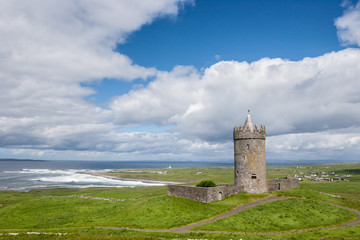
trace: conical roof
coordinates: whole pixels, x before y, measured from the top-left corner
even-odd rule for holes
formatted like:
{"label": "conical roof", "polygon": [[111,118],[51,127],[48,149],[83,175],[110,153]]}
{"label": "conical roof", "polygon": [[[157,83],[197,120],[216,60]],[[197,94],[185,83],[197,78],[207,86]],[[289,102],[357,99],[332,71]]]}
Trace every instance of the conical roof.
{"label": "conical roof", "polygon": [[250,112],[250,110],[248,110],[248,114],[245,122],[244,125],[243,131],[245,132],[247,129],[248,127],[250,131],[250,132],[254,132],[254,125],[251,119]]}

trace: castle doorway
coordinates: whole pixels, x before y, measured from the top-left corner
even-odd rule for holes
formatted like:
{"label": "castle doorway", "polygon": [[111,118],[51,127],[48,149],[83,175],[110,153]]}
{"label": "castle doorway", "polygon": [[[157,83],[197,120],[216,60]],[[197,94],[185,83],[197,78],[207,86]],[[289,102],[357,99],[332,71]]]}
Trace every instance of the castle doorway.
{"label": "castle doorway", "polygon": [[223,194],[222,190],[221,192],[220,190],[218,193],[218,200],[222,200]]}

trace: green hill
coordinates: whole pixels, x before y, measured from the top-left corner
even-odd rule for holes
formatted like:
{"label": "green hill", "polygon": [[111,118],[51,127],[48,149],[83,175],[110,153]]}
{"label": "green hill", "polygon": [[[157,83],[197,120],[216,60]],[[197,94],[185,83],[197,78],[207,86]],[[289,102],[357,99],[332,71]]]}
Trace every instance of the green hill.
{"label": "green hill", "polygon": [[[346,208],[360,211],[360,163],[338,164],[277,167],[266,168],[269,178],[291,175],[307,176],[312,174],[328,176],[322,178],[342,178],[346,180],[324,181],[313,181],[309,178],[303,177],[299,188],[268,194],[251,194],[243,193],[232,196],[222,201],[206,204],[186,199],[167,196],[167,187],[105,188],[70,189],[55,189],[35,190],[28,192],[0,191],[0,239],[172,239],[360,239],[360,225],[354,221],[357,216]],[[233,168],[227,167],[207,168],[161,169],[145,169],[134,173],[125,171],[109,173],[115,177],[184,182],[192,185],[203,179],[210,179],[218,184],[233,182]],[[205,220],[258,200],[271,198],[277,196],[285,196],[293,198],[271,202],[253,207],[217,221],[197,227],[190,232],[180,233],[176,228]],[[347,222],[354,224],[347,226]]]}

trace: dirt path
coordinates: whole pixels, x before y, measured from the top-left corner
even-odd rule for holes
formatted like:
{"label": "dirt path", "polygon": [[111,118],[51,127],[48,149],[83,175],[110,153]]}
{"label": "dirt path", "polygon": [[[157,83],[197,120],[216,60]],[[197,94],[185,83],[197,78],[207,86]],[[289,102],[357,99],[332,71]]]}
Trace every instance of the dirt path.
{"label": "dirt path", "polygon": [[[326,227],[322,227],[305,229],[287,231],[279,232],[239,232],[219,231],[189,231],[187,232],[202,233],[212,233],[233,234],[238,234],[259,235],[279,235],[292,234],[296,234],[310,231],[327,230],[336,229],[354,225],[356,225],[360,224],[360,212],[356,210],[331,203],[328,202],[318,201],[327,204],[340,208],[347,210],[355,214],[356,215],[356,219],[352,221],[336,225]],[[314,201],[316,200],[311,200]]]}
{"label": "dirt path", "polygon": [[297,230],[286,231],[280,232],[241,232],[219,231],[192,231],[193,228],[207,224],[218,220],[224,218],[226,218],[240,212],[251,208],[260,205],[271,202],[288,199],[294,198],[296,197],[270,197],[270,198],[259,200],[245,205],[239,206],[232,210],[221,214],[209,219],[177,228],[167,229],[144,229],[130,228],[108,227],[94,227],[104,229],[125,230],[129,230],[147,232],[162,232],[185,233],[191,233],[189,232],[198,233],[208,233],[237,234],[262,235],[277,235],[294,234],[306,232],[310,231],[323,230],[328,230],[340,228],[360,224],[360,212],[356,210],[328,202],[318,201],[324,203],[340,208],[350,211],[356,215],[356,219],[352,221],[336,225],[325,227],[313,228]]}
{"label": "dirt path", "polygon": [[[196,231],[190,230],[196,227],[211,223],[220,219],[229,217],[235,214],[253,207],[267,203],[277,201],[294,198],[296,197],[268,197],[270,198],[263,199],[244,205],[239,206],[228,212],[223,213],[214,217],[199,222],[176,228],[168,229],[141,229],[135,228],[113,227],[94,227],[101,229],[128,230],[146,232],[161,232],[184,233],[211,233],[234,234],[263,235],[277,235],[294,234],[306,232],[311,231],[324,230],[328,230],[340,228],[360,224],[360,212],[356,210],[328,202],[318,201],[324,203],[340,208],[350,211],[356,215],[356,219],[352,221],[336,225],[325,227],[313,228],[297,230],[278,232],[241,232],[219,231]],[[101,200],[116,201],[123,201],[118,199],[109,199],[89,197],[92,198]],[[88,227],[76,227],[68,229],[75,229],[86,228]],[[128,200],[140,200],[138,199],[125,199]],[[81,197],[89,198],[84,196],[83,196]],[[0,230],[6,230],[5,228]],[[42,231],[46,231],[45,229]]]}
{"label": "dirt path", "polygon": [[269,198],[260,200],[244,205],[239,206],[232,210],[216,216],[212,218],[199,222],[190,224],[186,226],[170,229],[174,232],[178,233],[182,233],[187,232],[193,228],[213,222],[223,218],[226,218],[233,215],[237,213],[251,208],[260,205],[271,202],[288,199],[291,197],[271,197],[273,198]]}
{"label": "dirt path", "polygon": [[[97,228],[105,229],[124,230],[130,230],[148,232],[166,232],[183,233],[192,232],[191,229],[205,224],[213,222],[217,220],[231,216],[239,212],[246,210],[250,208],[270,202],[271,202],[288,199],[292,197],[271,197],[269,198],[263,199],[247,204],[239,206],[228,212],[223,213],[214,217],[199,222],[176,228],[168,229],[144,229],[132,228],[110,227],[94,227]],[[193,231],[196,232],[201,232],[199,231]]]}

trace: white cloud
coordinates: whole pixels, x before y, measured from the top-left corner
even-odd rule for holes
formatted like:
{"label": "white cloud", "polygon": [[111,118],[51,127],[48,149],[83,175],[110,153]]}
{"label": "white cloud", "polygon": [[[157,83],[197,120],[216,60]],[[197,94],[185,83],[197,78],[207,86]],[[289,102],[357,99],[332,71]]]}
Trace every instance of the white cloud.
{"label": "white cloud", "polygon": [[[269,156],[286,158],[292,155],[294,159],[313,156],[327,158],[335,156],[334,152],[355,158],[360,154],[359,144],[360,120],[360,50],[356,48],[326,54],[322,56],[295,61],[264,58],[254,62],[221,61],[207,68],[201,74],[192,66],[177,66],[169,72],[134,65],[128,57],[113,50],[118,43],[124,43],[128,34],[153,21],[158,17],[178,14],[180,0],[130,1],[14,1],[0,1],[0,129],[0,150],[3,156],[37,156],[50,159],[115,159],[130,160],[134,159],[179,160],[187,159],[198,160],[232,160],[232,125],[243,123],[247,110],[251,109],[254,122],[266,124],[269,138],[268,150]],[[91,88],[82,87],[80,83],[97,80],[108,77],[131,81],[136,78],[147,78],[151,76],[155,78],[147,86],[133,89],[128,93],[114,98],[107,109],[95,106],[83,99],[94,92]],[[346,11],[336,22],[341,40],[349,44],[359,44],[359,3]],[[140,131],[143,124],[162,126],[163,132]],[[139,131],[132,125],[140,124]]]}
{"label": "white cloud", "polygon": [[[327,158],[332,156],[327,151],[343,151],[347,156],[351,155],[350,149],[360,154],[360,149],[350,142],[356,141],[359,131],[351,135],[341,133],[349,128],[360,129],[360,67],[360,49],[346,49],[341,51],[329,53],[315,58],[306,58],[300,61],[292,61],[280,59],[271,59],[265,58],[251,63],[231,61],[223,61],[206,68],[203,75],[198,74],[192,67],[176,67],[171,73],[160,73],[156,80],[143,89],[134,90],[127,94],[114,99],[111,105],[111,109],[116,112],[118,124],[136,123],[175,124],[173,131],[178,132],[187,139],[198,142],[192,148],[204,146],[209,142],[214,146],[218,143],[229,144],[232,140],[232,127],[236,124],[242,124],[246,115],[247,109],[251,109],[254,121],[266,125],[269,138],[273,142],[268,150],[271,156],[281,150],[281,155],[292,153],[297,153],[297,157],[308,152],[318,157],[314,150],[322,152],[323,156]],[[232,148],[226,148],[230,153]]]}
{"label": "white cloud", "polygon": [[311,160],[318,159],[347,160],[352,159],[357,160],[360,152],[360,127],[355,128],[350,128],[338,130],[331,130],[323,132],[311,133],[288,134],[284,135],[270,137],[267,142],[269,151],[268,154],[272,159],[286,159],[290,160],[294,159]]}
{"label": "white cloud", "polygon": [[192,68],[187,68],[188,72],[184,75],[176,68],[170,73],[160,74],[158,78],[147,87],[140,90],[135,90],[114,100],[111,106],[116,113],[118,122],[123,124],[128,122],[166,124],[172,123],[177,125],[177,130],[189,136],[208,141],[214,140],[219,141],[229,139],[232,126],[236,123],[242,122],[247,109],[252,109],[256,120],[266,124],[270,135],[301,132],[316,132],[331,129],[345,128],[353,126],[360,126],[360,82],[358,78],[360,74],[360,49],[347,49],[342,51],[330,53],[316,58],[306,58],[297,62],[279,59],[271,59],[265,58],[253,63],[229,61],[223,61],[213,65],[205,70],[203,76],[196,74]]}
{"label": "white cloud", "polygon": [[[102,128],[106,130],[101,133],[89,131],[69,131],[63,134],[56,135],[57,139],[49,135],[45,140],[49,145],[44,146],[32,141],[33,145],[19,145],[14,148],[0,148],[1,158],[8,157],[23,158],[40,157],[44,159],[100,160],[155,160],[159,161],[166,160],[174,160],[178,161],[185,160],[197,160],[218,161],[231,159],[232,154],[229,150],[232,144],[212,144],[200,141],[192,141],[181,138],[175,134],[159,133],[133,132],[121,132],[114,129],[110,129]],[[212,155],[207,155],[210,150]]]}
{"label": "white cloud", "polygon": [[119,129],[112,124],[113,115],[111,111],[95,106],[83,99],[95,92],[89,88],[82,87],[80,83],[108,78],[116,78],[120,80],[145,79],[156,74],[157,70],[152,68],[146,68],[133,64],[130,58],[114,50],[117,44],[125,43],[127,35],[160,17],[169,16],[176,16],[182,5],[193,1],[183,0],[161,0],[147,1],[135,0],[121,1],[111,0],[69,1],[39,0],[25,1],[16,0],[12,1],[0,1],[0,147],[24,149],[41,149],[97,151],[118,151],[118,143],[127,138],[127,134],[118,135]]}
{"label": "white cloud", "polygon": [[184,113],[192,103],[193,100],[201,97],[201,92],[194,89],[194,84],[198,83],[199,75],[193,67],[177,66],[170,72],[159,72],[155,81],[149,83],[147,87],[131,91],[127,94],[115,98],[110,105],[111,109],[115,112],[117,124],[125,124],[134,122],[139,123],[155,123],[160,125],[176,123],[173,119],[178,118],[178,113]]}
{"label": "white cloud", "polygon": [[[335,24],[338,30],[338,36],[340,40],[341,41],[346,45],[350,45],[354,44],[360,46],[360,0],[355,6],[351,5],[347,6],[347,8],[343,16],[340,17],[335,20]],[[347,4],[343,5],[346,6]]]}

